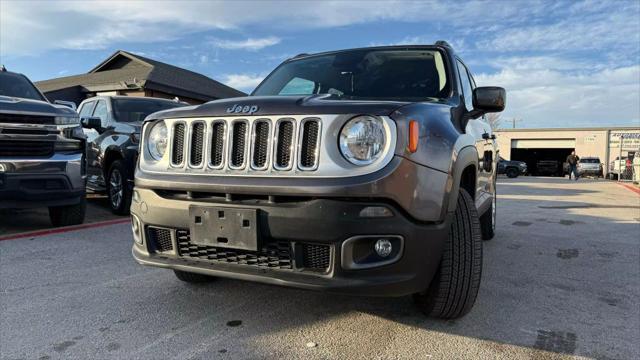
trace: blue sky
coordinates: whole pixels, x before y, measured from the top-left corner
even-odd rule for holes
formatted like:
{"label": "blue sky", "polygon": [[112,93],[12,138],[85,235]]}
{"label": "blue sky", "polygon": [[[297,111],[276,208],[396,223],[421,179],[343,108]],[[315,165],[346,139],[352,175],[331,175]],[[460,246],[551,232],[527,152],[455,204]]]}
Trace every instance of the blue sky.
{"label": "blue sky", "polygon": [[86,72],[117,49],[123,49],[198,72],[248,92],[281,61],[296,54],[371,45],[432,43],[440,38],[449,41],[472,69],[480,85],[504,86],[508,92],[508,104],[503,116],[505,127],[515,116],[518,127],[559,127],[616,125],[640,127],[640,1],[473,1],[469,2],[349,1],[214,1],[130,1],[116,2],[14,1],[0,0],[0,61],[13,71],[22,72],[35,81]]}

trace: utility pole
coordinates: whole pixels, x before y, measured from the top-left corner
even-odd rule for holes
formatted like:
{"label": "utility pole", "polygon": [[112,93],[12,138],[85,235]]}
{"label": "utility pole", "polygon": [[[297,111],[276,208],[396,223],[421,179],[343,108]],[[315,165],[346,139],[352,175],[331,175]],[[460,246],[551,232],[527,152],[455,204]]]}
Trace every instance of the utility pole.
{"label": "utility pole", "polygon": [[516,127],[516,122],[519,122],[523,120],[521,119],[519,119],[515,117],[513,117],[512,120],[512,128],[515,129]]}

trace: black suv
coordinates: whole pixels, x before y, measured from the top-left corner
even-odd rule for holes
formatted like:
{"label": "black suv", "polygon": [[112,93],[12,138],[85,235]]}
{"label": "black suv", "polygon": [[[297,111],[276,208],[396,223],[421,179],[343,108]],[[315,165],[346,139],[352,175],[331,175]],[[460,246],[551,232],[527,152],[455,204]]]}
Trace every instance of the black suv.
{"label": "black suv", "polygon": [[131,200],[131,190],[133,186],[133,172],[138,154],[138,146],[142,122],[149,114],[159,111],[188,105],[179,101],[156,98],[117,96],[97,96],[86,100],[81,103],[78,109],[82,124],[88,137],[87,156],[87,187],[89,191],[96,193],[106,193],[109,198],[109,203],[112,211],[116,214],[124,215],[128,214]]}
{"label": "black suv", "polygon": [[520,161],[515,161],[507,160],[499,156],[498,166],[497,170],[498,174],[504,174],[510,178],[515,178],[520,175],[524,175],[527,171],[527,163]]}
{"label": "black suv", "polygon": [[79,224],[84,221],[85,211],[85,138],[76,112],[65,106],[51,104],[41,92],[24,75],[7,71],[3,66],[0,72],[0,208],[23,208],[48,207],[51,222],[55,226],[63,226]]}
{"label": "black suv", "polygon": [[480,283],[482,267],[482,240],[494,237],[496,213],[496,143],[490,127],[483,119],[484,113],[504,110],[506,94],[502,87],[477,87],[467,66],[444,41],[432,45],[365,48],[296,56],[277,67],[249,97],[213,101],[196,107],[171,110],[149,116],[144,125],[132,204],[133,256],[141,264],[173,269],[179,279],[190,282],[205,281],[217,276],[311,289],[362,295],[397,296],[412,294],[425,314],[452,319],[467,313],[473,306]]}

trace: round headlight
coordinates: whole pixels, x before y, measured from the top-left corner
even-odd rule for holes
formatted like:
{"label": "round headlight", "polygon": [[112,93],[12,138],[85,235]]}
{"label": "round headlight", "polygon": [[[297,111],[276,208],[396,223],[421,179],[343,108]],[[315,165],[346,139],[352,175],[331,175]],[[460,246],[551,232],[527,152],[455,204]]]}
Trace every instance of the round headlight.
{"label": "round headlight", "polygon": [[149,153],[155,160],[159,160],[163,157],[167,147],[168,140],[167,133],[167,129],[166,125],[164,121],[160,121],[155,124],[153,124],[149,134],[147,142],[147,146]]}
{"label": "round headlight", "polygon": [[356,165],[367,165],[372,163],[378,159],[382,154],[385,146],[385,132],[383,123],[381,119],[370,116],[359,116],[352,119],[345,124],[340,134],[339,144],[341,152],[348,161]]}

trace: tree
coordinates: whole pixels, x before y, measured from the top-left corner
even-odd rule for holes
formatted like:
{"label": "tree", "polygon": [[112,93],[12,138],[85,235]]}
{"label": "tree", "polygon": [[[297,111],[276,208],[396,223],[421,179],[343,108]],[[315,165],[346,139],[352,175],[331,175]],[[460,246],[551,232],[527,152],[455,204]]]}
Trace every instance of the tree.
{"label": "tree", "polygon": [[494,131],[498,129],[501,123],[501,113],[488,113],[486,116],[486,120]]}

